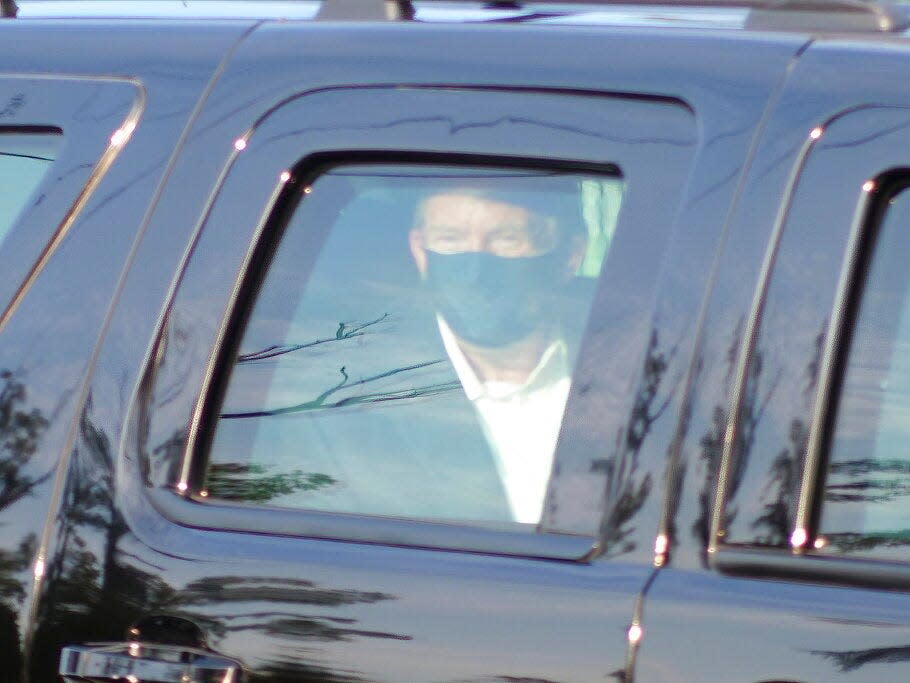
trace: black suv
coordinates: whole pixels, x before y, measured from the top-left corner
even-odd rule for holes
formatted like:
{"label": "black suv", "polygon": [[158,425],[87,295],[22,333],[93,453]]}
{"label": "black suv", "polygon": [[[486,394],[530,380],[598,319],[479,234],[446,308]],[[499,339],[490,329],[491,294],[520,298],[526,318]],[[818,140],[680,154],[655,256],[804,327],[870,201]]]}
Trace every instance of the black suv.
{"label": "black suv", "polygon": [[910,109],[910,9],[862,2],[744,3],[663,6],[516,2],[68,2],[3,0],[0,46],[0,681],[259,682],[319,681],[815,683],[905,681],[910,674],[910,288]]}

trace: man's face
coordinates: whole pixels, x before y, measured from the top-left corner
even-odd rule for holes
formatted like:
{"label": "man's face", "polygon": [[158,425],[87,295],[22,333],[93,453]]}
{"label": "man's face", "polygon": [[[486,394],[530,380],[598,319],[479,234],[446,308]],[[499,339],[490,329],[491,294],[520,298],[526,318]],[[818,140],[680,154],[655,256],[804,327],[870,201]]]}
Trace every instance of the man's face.
{"label": "man's face", "polygon": [[539,216],[522,206],[493,198],[452,191],[430,196],[418,209],[416,225],[410,232],[410,247],[417,267],[433,295],[438,312],[461,341],[480,347],[499,348],[510,346],[553,324],[554,293],[564,285],[576,268],[583,252],[559,244],[559,232],[555,219]]}
{"label": "man's face", "polygon": [[411,250],[421,275],[426,273],[426,250],[441,254],[453,254],[471,252],[484,252],[504,258],[517,258],[537,256],[552,250],[559,239],[555,221],[538,217],[523,207],[488,198],[453,192],[434,195],[423,202],[418,213],[418,224],[411,233]]}

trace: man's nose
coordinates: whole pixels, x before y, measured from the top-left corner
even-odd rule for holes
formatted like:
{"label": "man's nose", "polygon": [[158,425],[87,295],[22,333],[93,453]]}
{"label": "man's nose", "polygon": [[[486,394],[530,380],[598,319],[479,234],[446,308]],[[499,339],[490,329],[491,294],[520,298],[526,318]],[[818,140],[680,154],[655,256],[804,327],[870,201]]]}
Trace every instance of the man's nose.
{"label": "man's nose", "polygon": [[465,240],[463,244],[464,250],[466,252],[480,252],[489,250],[489,244],[485,235],[477,233],[470,233]]}
{"label": "man's nose", "polygon": [[489,241],[483,237],[477,237],[471,244],[471,250],[477,252],[489,251],[491,248]]}

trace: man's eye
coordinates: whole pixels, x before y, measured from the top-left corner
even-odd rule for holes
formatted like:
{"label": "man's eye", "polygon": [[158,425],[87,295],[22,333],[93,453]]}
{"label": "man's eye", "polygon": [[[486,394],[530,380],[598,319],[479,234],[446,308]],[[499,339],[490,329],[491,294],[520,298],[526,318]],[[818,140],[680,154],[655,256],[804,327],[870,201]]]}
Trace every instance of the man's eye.
{"label": "man's eye", "polygon": [[457,251],[464,245],[464,241],[462,237],[454,234],[448,235],[436,235],[430,240],[428,246],[435,251]]}
{"label": "man's eye", "polygon": [[497,250],[510,250],[526,248],[529,244],[527,238],[521,235],[512,234],[506,235],[498,236],[491,241],[491,246]]}
{"label": "man's eye", "polygon": [[453,245],[462,243],[463,240],[459,237],[455,236],[443,236],[436,238],[435,242],[439,244],[448,245]]}

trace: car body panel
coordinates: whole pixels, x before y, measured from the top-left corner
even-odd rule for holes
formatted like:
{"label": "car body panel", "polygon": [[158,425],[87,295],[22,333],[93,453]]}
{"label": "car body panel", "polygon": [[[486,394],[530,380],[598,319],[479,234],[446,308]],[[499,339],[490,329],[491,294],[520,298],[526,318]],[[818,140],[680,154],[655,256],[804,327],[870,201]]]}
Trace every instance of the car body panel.
{"label": "car body panel", "polygon": [[[774,110],[733,221],[727,251],[710,304],[702,351],[706,372],[693,384],[692,413],[673,474],[681,503],[665,528],[679,529],[667,563],[647,593],[643,622],[646,633],[636,664],[641,679],[723,681],[896,681],[907,675],[908,601],[903,592],[877,590],[884,585],[897,589],[904,568],[895,562],[884,568],[890,578],[878,577],[884,565],[856,560],[838,560],[831,549],[796,556],[788,549],[796,518],[787,514],[770,530],[759,506],[777,494],[780,510],[796,510],[798,481],[784,487],[774,465],[780,453],[800,464],[815,417],[815,396],[822,376],[836,377],[839,370],[822,359],[841,281],[866,182],[903,165],[908,151],[902,135],[910,92],[887,75],[910,57],[903,41],[883,40],[872,44],[836,39],[814,43],[796,66]],[[744,464],[728,486],[728,512],[740,516],[723,528],[731,545],[718,538],[716,552],[709,553],[713,488],[705,486],[704,474],[718,471],[729,419],[749,322],[743,315],[750,308],[761,313],[757,344],[750,352],[751,370],[747,404],[739,418],[749,434],[736,458]],[[679,628],[703,633],[697,644],[678,639]],[[726,652],[720,662],[712,653],[721,638]],[[818,194],[831,192],[830,198],[819,206]],[[769,285],[761,286],[762,272],[770,275]],[[754,297],[761,310],[745,303]]]}
{"label": "car body panel", "polygon": [[[757,349],[788,364],[761,394],[800,409],[766,426],[750,460],[759,469],[792,440],[792,420],[813,420],[801,369],[818,362],[850,233],[856,180],[900,165],[905,146],[897,140],[835,148],[815,166],[810,132],[835,130],[839,118],[884,141],[910,102],[910,92],[894,75],[909,57],[903,35],[812,38],[806,32],[752,32],[738,7],[707,18],[705,12],[628,10],[531,13],[508,8],[421,7],[417,22],[257,21],[289,13],[280,6],[257,11],[191,5],[165,19],[91,19],[109,10],[44,7],[46,17],[0,23],[4,59],[0,96],[24,82],[48,103],[40,124],[91,133],[69,150],[72,169],[19,223],[0,251],[15,266],[0,274],[0,407],[6,400],[10,504],[0,506],[0,649],[8,659],[0,681],[52,681],[62,646],[99,641],[124,642],[128,627],[148,617],[180,617],[196,625],[205,646],[240,663],[250,681],[598,681],[842,681],[901,680],[906,676],[907,596],[873,588],[905,574],[898,564],[874,579],[821,557],[792,557],[782,529],[771,547],[743,558],[710,534],[716,485],[741,373],[748,368],[750,319],[765,299],[764,274],[770,273],[774,300],[810,331]],[[289,513],[284,533],[267,513],[232,525],[174,487],[173,470],[185,467],[241,265],[262,222],[275,172],[299,159],[299,149],[285,149],[258,166],[244,160],[236,141],[260,150],[256,134],[286,115],[279,129],[310,150],[337,155],[375,153],[610,164],[610,143],[583,143],[612,120],[596,112],[623,100],[678,108],[691,123],[691,137],[671,126],[634,142],[650,152],[677,143],[688,151],[665,161],[678,186],[653,213],[631,212],[614,264],[615,286],[587,332],[593,351],[574,399],[591,409],[568,414],[566,452],[607,502],[598,524],[581,523],[565,544],[497,547],[495,533],[414,536],[355,518],[329,532]],[[806,220],[839,214],[837,226],[814,225],[797,244],[786,220]],[[544,120],[553,132],[523,136],[520,128]],[[165,477],[146,476],[154,458],[167,462]],[[317,9],[309,2],[288,14],[307,20]],[[740,496],[768,484],[761,471]],[[778,254],[793,280],[773,274]],[[566,487],[563,501],[569,508],[581,489]],[[9,121],[31,126],[29,109]],[[573,526],[556,517],[550,532]]]}
{"label": "car body panel", "polygon": [[[238,41],[250,24],[224,24],[200,37],[196,30],[174,27],[165,41],[156,41],[147,27],[131,26],[115,35],[102,23],[76,36],[64,25],[3,24],[4,68],[10,76],[4,88],[14,81],[46,92],[45,97],[68,97],[55,116],[23,121],[33,110],[22,106],[22,115],[9,117],[13,124],[56,125],[73,135],[88,126],[94,131],[74,141],[69,155],[81,156],[63,178],[48,176],[56,188],[71,182],[70,192],[49,193],[44,203],[25,215],[4,246],[4,253],[16,260],[17,267],[6,270],[4,293],[10,298],[19,290],[19,300],[4,322],[2,350],[8,418],[6,423],[7,491],[15,495],[4,513],[4,533],[0,546],[4,554],[4,617],[2,649],[5,661],[3,680],[21,680],[25,645],[32,638],[37,580],[48,566],[44,559],[45,526],[56,496],[75,495],[58,477],[85,399],[84,381],[122,270],[175,147],[199,99],[226,51]],[[109,142],[139,100],[141,113],[128,145],[110,158],[106,174],[97,170]],[[163,71],[159,67],[174,50],[188,55],[181,69]],[[103,51],[85,50],[86,41],[104,47]],[[76,111],[69,122],[64,115],[68,108]],[[54,234],[62,238],[49,250]],[[16,506],[29,509],[24,517]],[[34,116],[41,113],[35,100]]]}
{"label": "car body panel", "polygon": [[[661,506],[651,497],[631,523],[626,551],[581,564],[189,529],[174,524],[143,501],[128,476],[149,424],[127,410],[131,386],[141,402],[146,364],[153,358],[154,329],[169,313],[168,302],[205,218],[205,209],[234,150],[233,143],[273,107],[299,93],[347,87],[418,85],[576,94],[620,93],[685,101],[699,120],[696,162],[674,224],[659,227],[671,236],[667,254],[651,267],[647,279],[668,286],[666,261],[681,252],[711,262],[715,227],[722,225],[764,108],[803,38],[789,37],[755,42],[743,37],[712,37],[713,52],[704,48],[704,36],[693,31],[669,37],[658,32],[511,27],[337,26],[274,24],[256,32],[241,45],[200,112],[137,251],[95,366],[70,463],[67,490],[82,491],[84,504],[113,512],[99,516],[65,506],[51,537],[49,560],[67,569],[47,577],[39,607],[34,667],[46,667],[61,645],[89,640],[75,625],[87,612],[101,628],[92,637],[117,641],[131,621],[150,614],[179,614],[201,625],[215,649],[242,662],[254,680],[500,680],[511,676],[548,680],[596,680],[624,675],[627,631],[639,590],[651,573],[651,548]],[[158,420],[172,420],[177,449],[190,416],[180,407],[201,390],[198,366],[174,387],[174,418],[164,405]],[[618,488],[659,478],[665,449],[657,437]],[[652,409],[654,377],[635,373],[625,402],[640,411]],[[673,321],[674,331],[692,326],[706,281],[697,279],[683,294],[689,303]],[[643,364],[651,351],[685,365],[685,354],[649,345],[656,332],[644,329],[637,353]],[[656,325],[666,321],[647,304],[657,296],[653,290],[640,298]],[[436,46],[447,40],[456,46],[441,60]],[[726,63],[726,70],[706,77],[707,64]],[[573,50],[559,50],[564,36],[572,35]],[[680,386],[673,380],[659,389],[671,395]],[[667,71],[664,55],[672,53],[674,68]],[[56,595],[90,596],[63,602]],[[679,343],[676,335],[668,335],[668,349]],[[78,548],[95,548],[94,559]],[[696,239],[689,230],[708,229]],[[610,58],[622,53],[622,65]]]}

